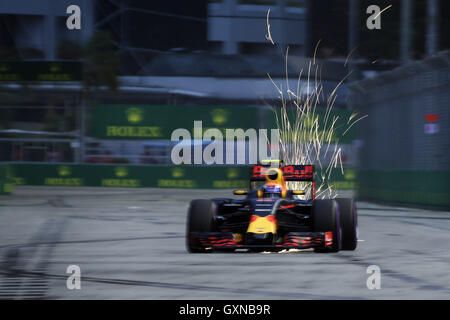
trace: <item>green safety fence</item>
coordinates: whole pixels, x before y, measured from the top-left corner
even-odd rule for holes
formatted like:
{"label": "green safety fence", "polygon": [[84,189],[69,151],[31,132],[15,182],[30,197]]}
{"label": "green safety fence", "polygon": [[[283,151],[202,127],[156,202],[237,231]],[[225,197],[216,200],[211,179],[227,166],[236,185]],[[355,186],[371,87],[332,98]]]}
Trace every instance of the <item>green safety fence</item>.
{"label": "green safety fence", "polygon": [[248,177],[249,171],[247,167],[231,167],[169,166],[125,166],[103,165],[62,165],[40,164],[16,164],[14,182],[18,185],[61,186],[82,186],[105,187],[135,187],[174,188],[242,188],[248,186]]}
{"label": "green safety fence", "polygon": [[12,181],[13,183],[12,174],[12,170],[11,166],[7,165],[0,165],[0,194],[11,194],[12,190]]}
{"label": "green safety fence", "polygon": [[[43,164],[14,164],[14,184],[19,185],[50,186],[82,186],[105,187],[122,187],[185,188],[218,189],[239,188],[248,188],[249,182],[250,166],[244,166],[136,166],[128,165],[124,166],[104,165],[73,165]],[[348,168],[343,176],[338,168],[332,175],[333,185],[339,189],[351,189],[355,188],[356,171]]]}
{"label": "green safety fence", "polygon": [[[105,165],[37,164],[15,164],[10,166],[0,164],[0,181],[3,193],[11,193],[11,181],[17,185],[54,186],[126,187],[135,188],[142,187],[165,188],[189,188],[212,189],[247,188],[249,184],[249,166],[137,166],[127,165],[123,166]],[[330,181],[335,189],[346,190],[353,189],[358,190],[358,199],[438,207],[450,207],[450,171],[361,171],[350,168],[345,169],[344,176],[338,168],[331,173]],[[10,177],[13,171],[15,176]]]}
{"label": "green safety fence", "polygon": [[358,171],[359,180],[358,197],[364,200],[391,202],[423,206],[450,208],[450,171]]}

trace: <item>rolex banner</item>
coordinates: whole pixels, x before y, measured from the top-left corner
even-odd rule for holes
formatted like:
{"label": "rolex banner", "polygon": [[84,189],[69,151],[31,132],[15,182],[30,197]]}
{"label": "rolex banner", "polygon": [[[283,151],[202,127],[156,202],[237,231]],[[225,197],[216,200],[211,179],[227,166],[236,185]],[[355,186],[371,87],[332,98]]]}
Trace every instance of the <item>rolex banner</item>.
{"label": "rolex banner", "polygon": [[[193,106],[147,105],[112,105],[100,104],[92,107],[89,135],[93,137],[104,139],[127,139],[131,140],[142,139],[170,139],[173,131],[180,128],[189,130],[193,136],[194,121],[201,121],[203,132],[210,128],[217,128],[225,135],[225,129],[241,129],[245,130],[252,128],[256,130],[264,128],[269,129],[277,129],[276,114],[271,108],[264,106]],[[327,114],[326,110],[316,110],[316,115],[322,129],[328,138],[329,134],[333,143],[339,140],[340,143],[351,144],[357,137],[357,126],[349,127],[349,120],[354,112],[350,110],[332,110]],[[289,121],[294,123],[298,114],[293,109],[288,111]],[[305,119],[305,127],[310,127],[314,119]],[[331,125],[334,120],[333,131],[329,131]]]}
{"label": "rolex banner", "polygon": [[129,188],[147,187],[162,188],[248,188],[249,167],[227,167],[213,166],[209,167],[191,166],[130,166],[98,165],[59,165],[37,164],[15,164],[14,184],[19,185],[66,186],[124,187]]}
{"label": "rolex banner", "polygon": [[[13,182],[17,185],[58,186],[80,186],[136,188],[140,187],[163,188],[186,188],[219,189],[249,188],[250,166],[162,166],[102,165],[36,164],[15,164]],[[332,174],[331,178],[336,188],[343,189],[355,189],[356,173],[355,169],[346,169],[345,174],[341,174],[338,168]]]}
{"label": "rolex banner", "polygon": [[202,121],[202,127],[204,131],[210,128],[216,128],[220,130],[240,128],[244,129],[253,128],[257,129],[261,127],[260,118],[260,108],[254,107],[231,107],[209,106],[188,106],[146,105],[94,105],[92,110],[92,114],[90,126],[90,136],[105,139],[170,139],[173,131],[179,128],[187,129],[193,134],[194,121]]}

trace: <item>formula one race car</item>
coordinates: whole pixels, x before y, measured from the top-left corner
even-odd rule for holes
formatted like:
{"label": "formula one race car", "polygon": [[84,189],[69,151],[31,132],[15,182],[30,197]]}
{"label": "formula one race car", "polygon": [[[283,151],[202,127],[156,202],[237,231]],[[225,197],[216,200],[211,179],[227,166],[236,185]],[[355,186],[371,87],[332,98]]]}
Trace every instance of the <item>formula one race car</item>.
{"label": "formula one race car", "polygon": [[[236,199],[220,198],[208,200],[192,200],[188,210],[187,227],[187,248],[189,252],[196,253],[218,251],[233,251],[237,249],[247,249],[251,251],[280,251],[284,249],[301,249],[312,248],[317,252],[337,252],[341,250],[355,250],[357,243],[357,212],[355,203],[353,199],[340,198],[336,199],[315,199],[314,165],[269,166],[261,165],[252,166],[249,190],[235,190],[234,195],[246,195],[245,199]],[[309,187],[302,190],[290,190],[286,187],[287,182],[301,182]],[[258,183],[264,184],[258,188]],[[307,199],[300,199],[301,195]]]}

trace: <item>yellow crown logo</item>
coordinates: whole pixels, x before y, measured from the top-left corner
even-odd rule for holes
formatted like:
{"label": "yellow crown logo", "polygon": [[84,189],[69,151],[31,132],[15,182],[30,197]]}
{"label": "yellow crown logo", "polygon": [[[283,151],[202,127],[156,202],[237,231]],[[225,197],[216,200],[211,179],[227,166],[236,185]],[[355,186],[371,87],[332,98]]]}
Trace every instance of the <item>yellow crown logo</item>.
{"label": "yellow crown logo", "polygon": [[238,177],[239,175],[239,171],[237,169],[233,168],[229,169],[228,168],[227,174],[227,178],[230,179],[234,179]]}
{"label": "yellow crown logo", "polygon": [[57,64],[51,64],[50,67],[50,71],[53,72],[60,72],[62,68],[61,69],[61,65]]}
{"label": "yellow crown logo", "polygon": [[347,180],[352,180],[356,178],[356,174],[355,170],[351,169],[346,169],[344,173],[344,178]]}
{"label": "yellow crown logo", "polygon": [[122,178],[128,176],[128,169],[124,167],[116,167],[115,169],[115,173],[117,177]]}
{"label": "yellow crown logo", "polygon": [[129,122],[134,124],[135,123],[140,123],[143,119],[143,117],[144,113],[142,109],[138,108],[130,108],[126,110],[126,115]]}
{"label": "yellow crown logo", "polygon": [[211,114],[212,120],[215,124],[220,125],[222,125],[227,122],[228,118],[228,113],[226,110],[222,109],[215,109],[211,111]]}
{"label": "yellow crown logo", "polygon": [[175,178],[180,178],[184,176],[184,170],[180,168],[176,168],[172,169],[172,176]]}
{"label": "yellow crown logo", "polygon": [[58,169],[58,174],[61,176],[69,176],[71,173],[71,168],[67,166],[60,166]]}

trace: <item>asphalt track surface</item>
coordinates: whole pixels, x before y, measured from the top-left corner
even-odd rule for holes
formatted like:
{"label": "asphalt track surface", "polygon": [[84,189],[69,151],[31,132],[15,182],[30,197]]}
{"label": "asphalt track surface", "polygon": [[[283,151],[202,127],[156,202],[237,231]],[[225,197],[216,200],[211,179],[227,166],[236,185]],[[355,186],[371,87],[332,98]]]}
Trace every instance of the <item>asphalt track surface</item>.
{"label": "asphalt track surface", "polygon": [[[229,196],[230,190],[129,189],[72,188],[17,187],[12,196],[0,196],[0,299],[259,299],[450,299],[450,213],[384,206],[359,202],[359,242],[357,251],[321,254],[308,251],[277,253],[232,253],[188,254],[185,248],[186,209],[191,199]],[[78,265],[81,270],[81,290],[68,290],[66,286],[67,275],[66,270],[69,265]],[[381,270],[381,289],[368,290],[366,283],[369,275],[366,268],[376,264]]]}

